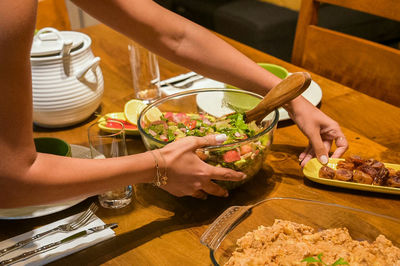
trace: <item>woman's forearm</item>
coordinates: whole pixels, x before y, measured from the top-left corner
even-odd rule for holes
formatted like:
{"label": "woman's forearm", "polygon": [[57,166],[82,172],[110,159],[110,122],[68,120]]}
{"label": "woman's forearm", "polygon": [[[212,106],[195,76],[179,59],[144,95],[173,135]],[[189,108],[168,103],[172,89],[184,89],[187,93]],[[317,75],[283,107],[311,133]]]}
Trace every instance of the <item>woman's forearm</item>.
{"label": "woman's forearm", "polygon": [[248,90],[263,94],[281,80],[257,65],[251,60],[211,32],[204,28],[158,5],[150,0],[122,0],[112,1],[100,0],[94,6],[90,0],[74,0],[74,2],[95,17],[156,53],[172,61],[211,78]]}
{"label": "woman's forearm", "polygon": [[27,205],[27,198],[30,205],[36,205],[84,196],[92,196],[111,189],[140,183],[150,183],[155,173],[154,162],[150,153],[144,153],[112,159],[100,159],[96,160],[71,158],[39,153],[33,162],[28,161],[22,162],[13,166],[19,168],[14,170],[10,167],[8,173],[1,178],[0,208],[12,208]]}

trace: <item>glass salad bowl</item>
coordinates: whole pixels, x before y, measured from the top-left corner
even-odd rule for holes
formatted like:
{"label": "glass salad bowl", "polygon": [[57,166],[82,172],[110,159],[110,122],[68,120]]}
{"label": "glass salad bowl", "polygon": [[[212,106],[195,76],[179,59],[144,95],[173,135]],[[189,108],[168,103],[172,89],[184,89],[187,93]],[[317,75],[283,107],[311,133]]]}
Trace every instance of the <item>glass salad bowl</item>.
{"label": "glass salad bowl", "polygon": [[[147,106],[140,114],[138,120],[138,128],[143,141],[148,150],[160,148],[175,140],[188,135],[201,136],[209,134],[225,133],[228,137],[227,141],[217,146],[209,146],[197,151],[200,158],[210,164],[229,168],[246,173],[247,178],[239,182],[227,181],[214,181],[227,189],[232,189],[248,181],[260,170],[273,139],[273,135],[280,115],[276,109],[264,118],[260,125],[256,125],[255,122],[245,125],[242,114],[256,106],[263,97],[251,92],[225,88],[209,88],[184,91],[161,99]],[[216,121],[221,117],[234,113],[229,121]],[[229,125],[234,122],[234,126]]]}
{"label": "glass salad bowl", "polygon": [[[248,232],[255,230],[261,225],[266,226],[272,226],[276,218],[310,226],[315,229],[315,233],[325,229],[333,228],[346,227],[352,238],[356,240],[372,242],[381,234],[391,241],[393,245],[400,247],[400,220],[396,218],[390,217],[359,209],[344,206],[336,204],[296,198],[269,198],[256,204],[249,206],[233,206],[229,208],[218,217],[208,228],[203,234],[200,239],[201,243],[208,247],[210,251],[210,258],[214,265],[224,265],[228,260],[237,246],[237,240],[244,236]],[[303,265],[307,264],[299,261],[298,265]]]}

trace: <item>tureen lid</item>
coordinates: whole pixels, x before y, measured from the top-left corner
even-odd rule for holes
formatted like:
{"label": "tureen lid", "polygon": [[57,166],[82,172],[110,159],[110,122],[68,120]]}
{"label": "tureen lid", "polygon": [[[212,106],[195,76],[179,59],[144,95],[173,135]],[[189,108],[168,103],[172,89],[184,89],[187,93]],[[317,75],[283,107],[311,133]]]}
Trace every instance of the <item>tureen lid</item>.
{"label": "tureen lid", "polygon": [[53,28],[48,27],[40,30],[35,34],[32,45],[31,50],[31,56],[50,56],[68,53],[72,50],[79,49],[84,42],[85,41],[84,34],[78,32],[68,31],[59,31]]}

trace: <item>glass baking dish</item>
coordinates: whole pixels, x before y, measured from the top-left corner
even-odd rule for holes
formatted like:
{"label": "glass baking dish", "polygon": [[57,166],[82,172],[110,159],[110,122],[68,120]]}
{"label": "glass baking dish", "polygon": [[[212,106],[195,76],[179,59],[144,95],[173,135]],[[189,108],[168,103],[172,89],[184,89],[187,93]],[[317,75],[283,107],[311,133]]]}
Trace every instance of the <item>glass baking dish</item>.
{"label": "glass baking dish", "polygon": [[250,231],[257,229],[259,225],[270,226],[273,224],[275,219],[281,219],[303,224],[313,227],[317,231],[330,228],[347,227],[353,239],[360,240],[374,241],[378,235],[382,234],[386,236],[395,246],[400,247],[400,219],[395,218],[359,209],[343,206],[336,204],[296,198],[270,198],[250,206],[233,206],[229,208],[216,219],[203,234],[200,239],[201,243],[209,248],[210,252],[210,257],[214,265],[223,265],[226,263],[236,247],[236,241]]}

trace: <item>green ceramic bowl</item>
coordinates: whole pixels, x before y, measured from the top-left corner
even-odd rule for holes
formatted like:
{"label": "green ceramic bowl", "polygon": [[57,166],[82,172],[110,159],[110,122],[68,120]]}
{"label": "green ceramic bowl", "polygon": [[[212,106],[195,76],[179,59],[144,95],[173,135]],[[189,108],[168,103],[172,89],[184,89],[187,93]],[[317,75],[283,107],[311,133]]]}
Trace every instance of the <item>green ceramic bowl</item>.
{"label": "green ceramic bowl", "polygon": [[34,141],[37,153],[38,152],[45,153],[63,156],[71,157],[71,148],[69,144],[63,140],[61,139],[50,137],[41,137],[39,138],[35,138]]}
{"label": "green ceramic bowl", "polygon": [[[252,108],[257,105],[260,101],[260,99],[252,98],[245,98],[238,94],[229,93],[225,93],[224,98],[224,100],[228,103],[229,107],[230,107],[238,112],[243,112]],[[259,65],[281,79],[283,79],[287,77],[289,73],[286,69],[278,65],[267,63],[258,63],[258,65]],[[235,89],[239,89],[239,88],[226,84],[225,87],[228,88]]]}
{"label": "green ceramic bowl", "polygon": [[[276,76],[282,79],[286,78],[289,74],[288,70],[287,70],[281,66],[275,64],[265,63],[257,63],[257,64],[265,69]],[[226,84],[225,87],[230,88],[238,89],[238,88],[228,84]]]}
{"label": "green ceramic bowl", "polygon": [[258,63],[258,65],[259,65],[276,76],[282,79],[283,79],[287,77],[289,73],[286,69],[281,66],[275,64],[265,63]]}

